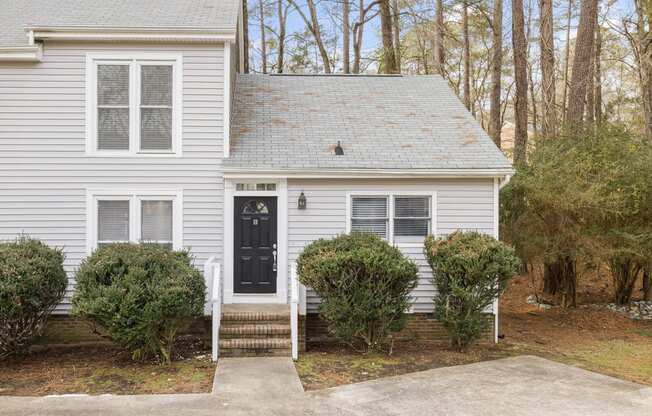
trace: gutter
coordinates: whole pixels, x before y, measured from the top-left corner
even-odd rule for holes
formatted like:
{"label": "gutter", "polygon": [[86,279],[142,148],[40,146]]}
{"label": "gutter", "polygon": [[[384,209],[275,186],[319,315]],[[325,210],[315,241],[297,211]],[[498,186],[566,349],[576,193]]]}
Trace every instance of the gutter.
{"label": "gutter", "polygon": [[35,45],[10,47],[0,47],[0,61],[21,62],[40,62],[42,58],[42,44],[33,44]]}
{"label": "gutter", "polygon": [[512,168],[492,169],[274,169],[235,167],[223,167],[224,177],[229,178],[258,178],[262,177],[275,178],[403,178],[407,177],[416,178],[457,178],[461,177],[472,178],[506,178],[505,183],[514,172]]}
{"label": "gutter", "polygon": [[199,43],[236,42],[236,30],[235,26],[197,28],[193,27],[125,27],[103,26],[35,26],[27,27],[26,31],[33,32],[33,38],[40,40],[85,41],[137,41],[160,42],[186,42]]}
{"label": "gutter", "polygon": [[514,174],[508,174],[510,175],[505,175],[503,180],[501,180],[499,187],[499,189],[501,189],[505,187],[510,181],[513,175]]}

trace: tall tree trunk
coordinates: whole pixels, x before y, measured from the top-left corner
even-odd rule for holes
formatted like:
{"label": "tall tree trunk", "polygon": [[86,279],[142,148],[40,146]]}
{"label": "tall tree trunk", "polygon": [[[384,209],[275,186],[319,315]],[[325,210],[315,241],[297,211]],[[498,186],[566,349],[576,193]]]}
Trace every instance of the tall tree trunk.
{"label": "tall tree trunk", "polygon": [[314,0],[307,0],[306,3],[310,14],[310,18],[305,14],[302,8],[298,6],[295,0],[288,0],[297,11],[303,20],[306,26],[313,36],[319,53],[321,57],[325,73],[329,75],[332,71],[330,59],[322,38],[317,11]]}
{"label": "tall tree trunk", "polygon": [[648,301],[652,301],[652,263],[649,263],[647,267],[643,271],[643,300]]}
{"label": "tall tree trunk", "polygon": [[392,15],[389,0],[380,0],[379,3],[381,22],[381,32],[383,49],[382,54],[382,60],[381,71],[386,74],[393,74],[398,73],[397,68],[394,45],[393,39],[392,20]]}
{"label": "tall tree trunk", "polygon": [[544,264],[544,285],[543,292],[559,298],[563,307],[576,306],[576,295],[577,279],[576,264],[575,260],[568,256],[564,256],[553,262]]}
{"label": "tall tree trunk", "polygon": [[435,32],[434,41],[434,65],[436,73],[443,76],[444,72],[445,57],[444,48],[444,38],[443,34],[444,30],[444,19],[443,0],[436,0]]}
{"label": "tall tree trunk", "polygon": [[261,37],[261,71],[263,74],[267,74],[267,58],[266,37],[265,16],[264,5],[263,0],[259,0],[260,25]]}
{"label": "tall tree trunk", "polygon": [[463,0],[462,19],[463,43],[463,64],[464,68],[463,81],[463,100],[464,104],[469,111],[471,108],[470,85],[470,42],[469,35],[468,12],[468,0]]}
{"label": "tall tree trunk", "polygon": [[594,76],[591,66],[591,57],[594,52],[593,47],[595,35],[595,16],[598,0],[582,0],[579,26],[578,26],[569,93],[569,100],[566,119],[567,128],[571,131],[580,131],[583,127],[583,118],[585,106],[585,101],[589,80]]}
{"label": "tall tree trunk", "polygon": [[528,82],[529,94],[531,102],[531,115],[530,122],[534,135],[538,137],[538,121],[537,98],[535,90],[534,78],[533,74],[534,70],[534,63],[531,59],[530,53],[531,51],[531,44],[528,39],[531,39],[532,27],[532,19],[533,11],[532,0],[528,0],[526,24],[526,45],[527,53],[526,58],[527,66]]}
{"label": "tall tree trunk", "polygon": [[354,59],[353,70],[352,72],[356,74],[360,73],[361,67],[360,68],[361,60],[361,53],[364,30],[366,12],[365,14],[365,7],[364,0],[359,0],[359,8],[358,21],[354,24],[353,35]]}
{"label": "tall tree trunk", "polygon": [[[645,134],[651,142],[652,140],[652,59],[649,43],[650,30],[649,26],[652,22],[646,21],[649,17],[645,12],[642,0],[635,0],[636,11],[638,19],[637,24],[637,36],[635,41],[638,44],[634,47],[638,50],[637,55],[640,87],[643,106],[644,118],[645,125],[644,128]],[[652,12],[652,7],[648,6],[648,12]]]}
{"label": "tall tree trunk", "polygon": [[287,15],[285,10],[283,6],[283,0],[277,0],[277,8],[279,29],[278,32],[278,43],[277,66],[277,73],[284,73],[284,52],[286,33],[286,25]]}
{"label": "tall tree trunk", "polygon": [[523,0],[512,0],[512,37],[514,61],[515,83],[516,88],[515,97],[515,127],[514,150],[514,163],[525,163],[526,159],[526,154],[528,134],[527,129],[527,96],[528,92],[527,71],[527,49],[524,26],[524,17]]}
{"label": "tall tree trunk", "polygon": [[398,0],[392,0],[392,10],[393,32],[393,38],[395,54],[396,65],[397,73],[400,73],[401,65],[401,58],[400,23],[400,12]]}
{"label": "tall tree trunk", "polygon": [[590,57],[589,72],[587,81],[586,104],[586,112],[585,110],[587,126],[595,126],[595,87],[596,49],[595,32],[599,31],[598,26],[598,8],[596,7],[594,15],[594,40],[592,50]]}
{"label": "tall tree trunk", "polygon": [[350,11],[350,0],[343,0],[343,7],[342,11],[343,25],[342,29],[343,31],[343,72],[346,74],[350,73]]}
{"label": "tall tree trunk", "polygon": [[555,87],[554,39],[553,32],[553,7],[552,0],[540,0],[540,42],[543,98],[542,119],[541,129],[543,138],[551,138],[556,136],[557,120],[556,114],[555,99],[556,94]]}
{"label": "tall tree trunk", "polygon": [[564,76],[563,83],[562,110],[562,114],[565,122],[567,110],[567,101],[568,83],[570,63],[570,36],[573,4],[573,0],[569,0],[568,4],[565,46]]}
{"label": "tall tree trunk", "polygon": [[503,4],[502,0],[494,0],[494,5],[492,25],[493,34],[492,47],[491,70],[491,81],[492,83],[490,101],[490,115],[489,132],[492,139],[499,148],[501,147],[501,132],[502,128],[501,115],[501,86],[502,64],[503,53],[502,48],[502,30]]}
{"label": "tall tree trunk", "polygon": [[242,70],[244,74],[249,73],[249,44],[248,21],[248,0],[242,0],[243,16],[243,46],[242,44],[243,52],[242,50],[244,60],[243,61],[243,66]]}
{"label": "tall tree trunk", "polygon": [[595,107],[594,111],[595,115],[595,123],[599,126],[603,123],[602,106],[602,90],[601,86],[602,82],[601,57],[602,47],[602,35],[600,27],[596,27],[596,37],[595,60],[595,94],[594,92],[595,100]]}

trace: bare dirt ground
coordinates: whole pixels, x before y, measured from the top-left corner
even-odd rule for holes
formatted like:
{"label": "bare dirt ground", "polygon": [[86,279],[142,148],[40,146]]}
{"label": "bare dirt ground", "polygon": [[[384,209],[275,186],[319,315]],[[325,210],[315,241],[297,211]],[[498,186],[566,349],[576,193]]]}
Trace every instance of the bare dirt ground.
{"label": "bare dirt ground", "polygon": [[140,362],[132,361],[128,354],[112,346],[86,346],[49,348],[36,351],[25,357],[0,363],[0,395],[39,396],[54,394],[147,394],[170,393],[193,393],[210,392],[212,385],[215,366],[210,360],[210,351],[205,350],[199,340],[186,340],[178,345],[175,361],[170,365],[161,365],[152,361]]}
{"label": "bare dirt ground", "polygon": [[551,359],[636,382],[652,385],[652,322],[636,321],[602,308],[589,307],[585,305],[610,302],[611,284],[607,274],[603,274],[589,273],[580,276],[578,287],[578,307],[564,309],[559,307],[543,310],[526,302],[527,297],[533,294],[540,286],[540,280],[529,275],[519,277],[513,280],[505,296],[501,299],[500,324],[503,344],[512,346],[514,350],[522,350]]}
{"label": "bare dirt ground", "polygon": [[585,273],[580,276],[578,287],[578,308],[563,309],[559,307],[543,310],[526,302],[528,296],[539,293],[541,285],[539,272],[517,277],[511,283],[500,303],[500,341],[498,345],[476,345],[465,353],[453,351],[448,346],[434,343],[421,345],[407,344],[396,345],[392,355],[380,354],[361,355],[344,346],[332,345],[312,345],[297,363],[297,368],[305,389],[312,390],[434,368],[464,364],[523,354],[531,354],[605,374],[652,386],[652,322],[634,321],[605,309],[581,306],[610,302],[611,284],[608,274],[604,270],[599,273]]}

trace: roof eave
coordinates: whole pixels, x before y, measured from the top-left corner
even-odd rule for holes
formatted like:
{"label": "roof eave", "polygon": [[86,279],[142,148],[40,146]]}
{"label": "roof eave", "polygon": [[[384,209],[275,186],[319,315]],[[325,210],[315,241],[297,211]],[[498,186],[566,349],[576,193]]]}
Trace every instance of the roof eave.
{"label": "roof eave", "polygon": [[314,169],[275,169],[225,166],[223,169],[225,178],[283,177],[292,178],[461,178],[482,178],[505,177],[513,175],[515,171],[512,167],[498,168],[468,168],[446,169],[337,169],[330,168]]}
{"label": "roof eave", "polygon": [[33,38],[39,40],[84,41],[135,41],[158,42],[181,42],[204,43],[234,42],[236,38],[236,26],[230,26],[205,28],[183,27],[123,27],[101,26],[31,26],[24,29],[33,33]]}
{"label": "roof eave", "polygon": [[38,44],[34,44],[36,45],[7,47],[0,47],[0,61],[7,62],[40,62],[42,59],[42,45]]}

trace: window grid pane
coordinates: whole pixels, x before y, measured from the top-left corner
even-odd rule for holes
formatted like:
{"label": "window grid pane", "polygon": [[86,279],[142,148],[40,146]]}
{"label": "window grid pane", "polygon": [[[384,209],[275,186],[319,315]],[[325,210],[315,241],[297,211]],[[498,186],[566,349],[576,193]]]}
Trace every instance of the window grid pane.
{"label": "window grid pane", "polygon": [[103,200],[98,201],[98,243],[124,242],[129,241],[129,201]]}
{"label": "window grid pane", "polygon": [[97,70],[97,134],[98,142],[96,147],[100,150],[129,150],[129,65],[98,65]]}
{"label": "window grid pane", "polygon": [[428,235],[430,231],[430,213],[431,199],[427,196],[412,196],[408,197],[394,197],[394,235],[398,237],[407,236],[420,237],[424,237]]}
{"label": "window grid pane", "polygon": [[388,238],[388,197],[352,197],[351,232],[362,232],[374,234],[384,239]]}
{"label": "window grid pane", "polygon": [[169,200],[159,201],[147,200],[141,202],[141,242],[160,243],[171,248],[173,236],[173,203]]}
{"label": "window grid pane", "polygon": [[141,108],[141,124],[140,128],[141,140],[141,150],[171,150],[172,146],[172,108]]}
{"label": "window grid pane", "polygon": [[142,65],[141,70],[140,135],[140,150],[172,150],[172,65]]}

